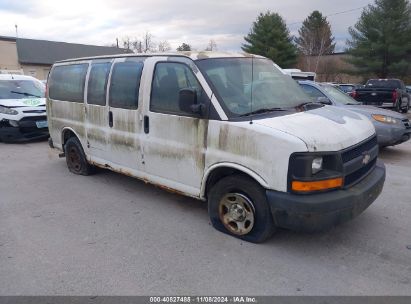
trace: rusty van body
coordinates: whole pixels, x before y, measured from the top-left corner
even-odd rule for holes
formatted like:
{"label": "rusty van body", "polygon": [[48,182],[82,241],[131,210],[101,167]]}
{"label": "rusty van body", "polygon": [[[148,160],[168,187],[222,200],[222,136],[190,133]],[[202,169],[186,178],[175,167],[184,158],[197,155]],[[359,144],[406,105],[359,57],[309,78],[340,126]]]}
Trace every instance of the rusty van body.
{"label": "rusty van body", "polygon": [[94,165],[132,176],[181,194],[208,201],[211,223],[219,230],[251,242],[261,242],[268,238],[277,226],[298,230],[316,230],[325,228],[354,217],[370,205],[381,192],[385,177],[385,167],[377,160],[378,148],[375,139],[375,130],[367,118],[346,110],[312,103],[295,82],[283,73],[267,58],[246,54],[190,52],[173,54],[129,55],[73,59],[54,63],[48,82],[47,103],[51,147],[59,149],[65,157],[70,171],[79,174],[90,174]]}

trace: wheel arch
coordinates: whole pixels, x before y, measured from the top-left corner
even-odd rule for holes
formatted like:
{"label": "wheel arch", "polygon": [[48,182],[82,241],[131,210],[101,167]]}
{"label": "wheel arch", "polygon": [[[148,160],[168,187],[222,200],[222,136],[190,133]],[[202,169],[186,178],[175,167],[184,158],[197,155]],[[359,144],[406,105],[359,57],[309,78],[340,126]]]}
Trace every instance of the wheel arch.
{"label": "wheel arch", "polygon": [[77,137],[77,138],[80,142],[81,143],[80,137],[79,136],[72,128],[68,127],[64,127],[61,132],[61,137],[62,149],[64,152],[64,147],[68,139],[72,137]]}
{"label": "wheel arch", "polygon": [[234,163],[230,163],[221,163],[215,164],[209,167],[204,174],[203,181],[201,185],[200,194],[200,198],[207,199],[207,194],[208,190],[220,180],[225,177],[234,174],[240,174],[245,175],[251,178],[261,185],[262,187],[267,188],[269,187],[268,183],[259,175],[254,171],[248,168],[238,164]]}

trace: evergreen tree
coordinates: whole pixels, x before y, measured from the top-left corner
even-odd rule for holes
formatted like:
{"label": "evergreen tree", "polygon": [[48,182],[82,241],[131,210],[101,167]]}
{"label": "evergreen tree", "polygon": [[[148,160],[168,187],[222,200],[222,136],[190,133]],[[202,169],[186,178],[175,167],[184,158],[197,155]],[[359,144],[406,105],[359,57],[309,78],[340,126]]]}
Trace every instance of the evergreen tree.
{"label": "evergreen tree", "polygon": [[381,78],[386,78],[390,76],[396,77],[406,75],[411,67],[410,59],[411,55],[411,7],[409,1],[405,0],[376,0],[374,4],[365,8],[359,20],[354,27],[350,27],[349,32],[352,38],[346,42],[349,47],[348,51],[352,58],[348,59],[357,69],[353,72],[362,75],[376,75]]}
{"label": "evergreen tree", "polygon": [[320,56],[333,53],[335,49],[334,37],[332,36],[331,27],[326,17],[325,17],[318,11],[313,11],[305,20],[299,30],[299,36],[296,40],[297,47],[302,54],[310,56]]}
{"label": "evergreen tree", "polygon": [[182,46],[181,44],[177,49],[177,51],[191,51],[191,46],[189,44],[183,43],[182,42]]}
{"label": "evergreen tree", "polygon": [[265,13],[260,13],[253,25],[249,34],[244,38],[247,43],[242,45],[242,50],[246,52],[264,56],[271,59],[281,67],[286,68],[293,66],[296,62],[297,56],[296,48],[292,41],[293,40],[291,36],[284,20],[279,14],[268,11]]}

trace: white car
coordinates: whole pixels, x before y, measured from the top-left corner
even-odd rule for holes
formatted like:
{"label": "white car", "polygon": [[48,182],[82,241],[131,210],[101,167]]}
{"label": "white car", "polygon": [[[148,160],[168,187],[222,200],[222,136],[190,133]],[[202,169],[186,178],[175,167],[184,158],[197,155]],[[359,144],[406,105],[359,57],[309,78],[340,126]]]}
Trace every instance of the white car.
{"label": "white car", "polygon": [[44,138],[48,138],[48,126],[46,114],[45,97],[45,86],[38,80],[30,76],[2,74],[0,76],[0,141],[7,142],[23,141],[28,140]]}

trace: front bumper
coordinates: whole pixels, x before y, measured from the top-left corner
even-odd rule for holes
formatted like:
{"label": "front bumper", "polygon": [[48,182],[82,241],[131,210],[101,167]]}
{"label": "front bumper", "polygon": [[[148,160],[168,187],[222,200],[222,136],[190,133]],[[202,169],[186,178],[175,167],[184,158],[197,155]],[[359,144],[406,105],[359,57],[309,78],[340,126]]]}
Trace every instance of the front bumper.
{"label": "front bumper", "polygon": [[409,140],[411,136],[411,129],[407,129],[403,126],[396,127],[396,126],[377,125],[375,124],[376,131],[377,135],[378,143],[380,147],[391,146],[397,145]]}
{"label": "front bumper", "polygon": [[267,190],[267,197],[273,218],[277,226],[296,231],[307,231],[311,232],[324,230],[351,219],[358,215],[374,202],[382,190],[385,179],[385,167],[382,163],[378,162],[374,170],[365,178],[355,185],[347,189],[315,194],[301,195]]}
{"label": "front bumper", "polygon": [[36,140],[45,139],[49,137],[49,131],[47,127],[43,128],[37,128],[35,121],[19,121],[18,126],[14,127],[10,125],[7,121],[3,120],[0,125],[0,141],[5,142],[19,142],[31,140]]}

